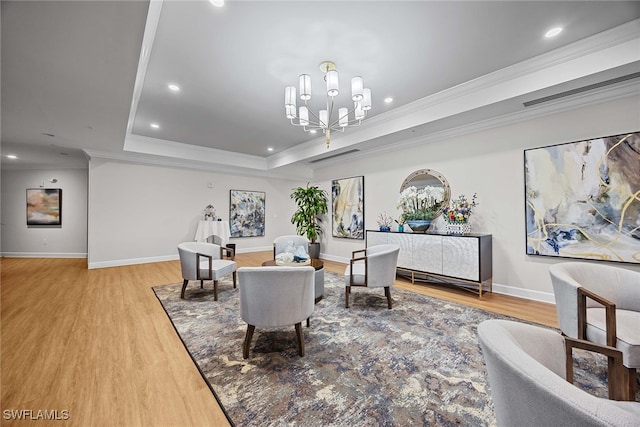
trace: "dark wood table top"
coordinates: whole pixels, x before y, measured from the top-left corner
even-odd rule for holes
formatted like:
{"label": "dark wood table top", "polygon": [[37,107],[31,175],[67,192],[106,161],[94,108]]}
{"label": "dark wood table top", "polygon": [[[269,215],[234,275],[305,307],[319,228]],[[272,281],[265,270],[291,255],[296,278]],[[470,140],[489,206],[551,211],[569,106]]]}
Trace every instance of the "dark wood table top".
{"label": "dark wood table top", "polygon": [[[310,265],[315,268],[316,272],[317,271],[323,268],[323,261],[319,259],[311,259],[311,263]],[[263,261],[262,266],[277,266],[276,262],[273,258],[272,260]],[[296,264],[288,264],[286,265],[281,265],[284,266],[296,266]],[[305,266],[302,264],[300,264],[300,266]]]}

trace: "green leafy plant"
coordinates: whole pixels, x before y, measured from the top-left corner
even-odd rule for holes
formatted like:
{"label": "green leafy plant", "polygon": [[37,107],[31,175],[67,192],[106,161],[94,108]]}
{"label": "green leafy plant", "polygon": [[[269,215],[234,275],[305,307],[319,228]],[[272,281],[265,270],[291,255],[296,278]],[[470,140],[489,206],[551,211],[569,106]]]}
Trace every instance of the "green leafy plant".
{"label": "green leafy plant", "polygon": [[318,238],[322,233],[321,220],[319,216],[328,212],[328,197],[325,191],[316,186],[311,186],[308,182],[306,187],[296,187],[290,197],[294,200],[298,208],[294,213],[291,219],[291,223],[295,225],[298,234],[307,237],[311,243],[315,243]]}

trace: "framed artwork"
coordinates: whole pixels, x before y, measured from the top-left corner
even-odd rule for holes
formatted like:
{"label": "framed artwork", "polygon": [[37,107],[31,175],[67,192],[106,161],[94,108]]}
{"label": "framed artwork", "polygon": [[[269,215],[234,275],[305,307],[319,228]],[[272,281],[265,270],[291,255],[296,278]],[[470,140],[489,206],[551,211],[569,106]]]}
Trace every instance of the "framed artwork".
{"label": "framed artwork", "polygon": [[332,180],[332,233],[333,237],[337,237],[355,239],[364,239],[364,175],[355,177]]}
{"label": "framed artwork", "polygon": [[62,189],[54,189],[32,188],[26,190],[27,225],[61,225]]}
{"label": "framed artwork", "polygon": [[640,263],[640,132],[635,132],[527,150],[524,153],[525,193],[526,254],[632,263]]}
{"label": "framed artwork", "polygon": [[229,218],[231,237],[256,237],[265,235],[265,192],[234,190],[230,190],[230,211]]}

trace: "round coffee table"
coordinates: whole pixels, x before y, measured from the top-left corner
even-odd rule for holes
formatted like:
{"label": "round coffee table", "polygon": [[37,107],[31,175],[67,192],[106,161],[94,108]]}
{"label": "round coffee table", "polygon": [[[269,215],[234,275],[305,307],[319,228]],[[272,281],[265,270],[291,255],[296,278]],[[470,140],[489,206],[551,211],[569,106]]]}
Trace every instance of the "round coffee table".
{"label": "round coffee table", "polygon": [[[315,271],[315,303],[319,302],[323,298],[324,290],[324,265],[322,260],[318,259],[311,259],[311,263],[310,266],[314,267]],[[276,261],[272,259],[272,260],[263,261],[262,266],[277,266]],[[292,264],[288,264],[285,266],[297,266],[293,263]],[[304,264],[300,264],[300,266],[305,266]],[[310,264],[306,264],[307,267]]]}

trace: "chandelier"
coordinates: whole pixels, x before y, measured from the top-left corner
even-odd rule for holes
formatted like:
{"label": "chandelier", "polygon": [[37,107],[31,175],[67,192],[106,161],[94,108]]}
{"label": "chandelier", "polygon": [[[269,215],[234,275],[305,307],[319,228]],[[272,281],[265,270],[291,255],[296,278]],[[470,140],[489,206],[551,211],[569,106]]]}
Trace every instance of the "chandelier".
{"label": "chandelier", "polygon": [[320,63],[319,69],[324,73],[324,79],[326,83],[326,109],[319,110],[317,115],[308,107],[308,102],[311,98],[311,77],[307,74],[300,74],[299,79],[299,97],[305,104],[297,108],[296,86],[289,86],[285,88],[285,110],[286,116],[294,126],[301,126],[305,131],[312,132],[322,130],[325,135],[327,149],[330,145],[331,131],[344,131],[347,126],[356,126],[361,124],[371,106],[371,90],[363,87],[363,80],[361,76],[353,77],[351,81],[351,98],[353,102],[353,108],[341,107],[337,109],[337,115],[334,115],[334,99],[339,93],[338,73],[335,65],[331,60]]}

